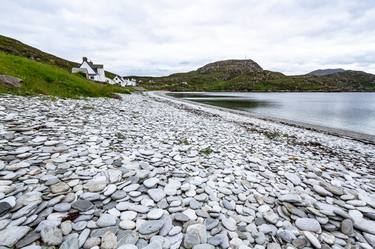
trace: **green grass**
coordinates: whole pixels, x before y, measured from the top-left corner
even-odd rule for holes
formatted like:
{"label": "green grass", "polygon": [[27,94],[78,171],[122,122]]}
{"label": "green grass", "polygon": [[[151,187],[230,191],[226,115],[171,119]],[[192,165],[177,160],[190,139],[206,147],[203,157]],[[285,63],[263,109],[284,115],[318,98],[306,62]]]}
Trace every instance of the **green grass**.
{"label": "green grass", "polygon": [[23,57],[11,55],[0,51],[0,74],[8,75],[17,77],[23,80],[22,86],[19,88],[10,88],[0,85],[0,93],[8,93],[20,95],[35,95],[39,94],[70,98],[87,97],[109,97],[113,96],[113,93],[130,93],[130,89],[112,85],[96,83],[85,79],[84,77],[78,74],[72,74],[59,67],[38,62]]}

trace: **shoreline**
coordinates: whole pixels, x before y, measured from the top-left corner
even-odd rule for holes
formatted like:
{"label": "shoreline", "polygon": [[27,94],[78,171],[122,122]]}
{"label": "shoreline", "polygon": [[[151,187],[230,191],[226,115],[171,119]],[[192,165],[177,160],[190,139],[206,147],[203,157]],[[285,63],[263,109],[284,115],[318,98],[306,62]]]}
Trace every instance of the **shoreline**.
{"label": "shoreline", "polygon": [[356,132],[337,128],[333,128],[324,126],[316,125],[303,122],[279,118],[271,117],[239,110],[231,109],[223,107],[220,107],[202,103],[192,101],[180,98],[176,98],[168,94],[175,92],[159,91],[152,91],[150,92],[144,92],[150,96],[155,96],[170,100],[174,102],[185,103],[192,105],[213,109],[230,113],[258,119],[265,121],[276,123],[293,127],[297,128],[301,128],[306,130],[313,131],[338,137],[358,141],[367,144],[375,145],[375,136],[373,135]]}
{"label": "shoreline", "polygon": [[0,209],[3,222],[0,228],[0,247],[21,248],[29,245],[39,248],[53,244],[62,248],[81,248],[188,249],[269,248],[280,249],[292,244],[320,248],[344,248],[360,244],[370,248],[375,245],[371,239],[361,241],[357,236],[375,235],[375,219],[374,174],[375,146],[311,131],[198,105],[151,92],[143,94],[121,95],[122,99],[99,98],[73,99],[15,96],[2,96],[0,110],[0,172]]}

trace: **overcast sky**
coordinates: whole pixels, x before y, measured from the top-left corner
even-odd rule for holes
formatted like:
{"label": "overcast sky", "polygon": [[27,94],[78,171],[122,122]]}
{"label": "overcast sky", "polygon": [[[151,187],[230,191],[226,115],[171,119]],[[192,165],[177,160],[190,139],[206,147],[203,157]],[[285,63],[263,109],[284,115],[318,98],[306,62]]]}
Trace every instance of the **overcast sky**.
{"label": "overcast sky", "polygon": [[265,69],[279,71],[288,74],[302,74],[318,68],[334,68],[339,67],[367,71],[375,74],[375,0],[177,0],[15,0],[1,0],[0,33],[14,38],[60,57],[79,62],[82,56],[86,56],[98,63],[104,64],[106,69],[122,75],[165,75],[176,72],[193,70],[207,63],[224,59],[253,59]]}

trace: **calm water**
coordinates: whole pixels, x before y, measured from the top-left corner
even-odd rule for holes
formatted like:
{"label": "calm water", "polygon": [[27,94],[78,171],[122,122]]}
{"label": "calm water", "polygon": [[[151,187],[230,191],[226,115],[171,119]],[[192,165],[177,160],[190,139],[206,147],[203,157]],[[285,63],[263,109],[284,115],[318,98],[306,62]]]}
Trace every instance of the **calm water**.
{"label": "calm water", "polygon": [[263,115],[269,117],[273,117],[297,121],[334,128],[338,128],[372,135],[375,135],[375,93],[179,93],[174,96],[208,104],[223,107],[240,110]]}

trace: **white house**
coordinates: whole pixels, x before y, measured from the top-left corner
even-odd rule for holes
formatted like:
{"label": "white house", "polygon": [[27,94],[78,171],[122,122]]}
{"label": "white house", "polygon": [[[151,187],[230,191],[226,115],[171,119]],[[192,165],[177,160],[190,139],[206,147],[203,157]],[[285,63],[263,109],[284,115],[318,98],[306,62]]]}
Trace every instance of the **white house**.
{"label": "white house", "polygon": [[136,86],[136,82],[137,83],[135,79],[127,79],[123,78],[124,82],[124,86]]}
{"label": "white house", "polygon": [[87,57],[83,57],[83,61],[82,62],[78,68],[72,68],[72,73],[77,73],[81,72],[85,74],[87,79],[95,81],[104,82],[112,84],[114,84],[113,80],[106,77],[105,74],[104,66],[100,64],[95,64],[90,61],[88,61]]}
{"label": "white house", "polygon": [[120,84],[119,85],[123,86],[124,82],[124,79],[120,76],[117,75],[113,78],[113,82],[116,84]]}

